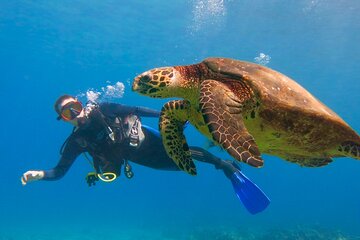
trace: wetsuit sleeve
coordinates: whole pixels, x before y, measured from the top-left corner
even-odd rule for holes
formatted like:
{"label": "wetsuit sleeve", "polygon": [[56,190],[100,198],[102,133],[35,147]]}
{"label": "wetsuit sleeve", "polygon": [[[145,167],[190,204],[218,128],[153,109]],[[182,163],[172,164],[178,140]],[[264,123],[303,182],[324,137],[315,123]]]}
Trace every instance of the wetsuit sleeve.
{"label": "wetsuit sleeve", "polygon": [[160,115],[160,111],[144,107],[136,106],[129,106],[121,104],[111,103],[102,103],[102,104],[101,108],[108,112],[111,112],[112,114],[119,115],[128,116],[126,115],[133,114],[142,117],[159,117]]}
{"label": "wetsuit sleeve", "polygon": [[63,177],[69,169],[78,156],[83,152],[84,152],[84,149],[80,147],[80,146],[74,139],[70,138],[68,142],[66,144],[62,155],[57,165],[52,169],[44,171],[44,178],[41,180],[57,180]]}

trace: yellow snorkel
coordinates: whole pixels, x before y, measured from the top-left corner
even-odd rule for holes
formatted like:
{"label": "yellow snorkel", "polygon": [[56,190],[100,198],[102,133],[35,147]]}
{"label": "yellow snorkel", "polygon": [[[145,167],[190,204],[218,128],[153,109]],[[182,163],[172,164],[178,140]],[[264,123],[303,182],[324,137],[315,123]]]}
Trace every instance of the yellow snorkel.
{"label": "yellow snorkel", "polygon": [[106,173],[98,174],[97,175],[97,176],[101,181],[109,183],[110,182],[114,181],[117,177],[115,173],[109,172],[104,172]]}

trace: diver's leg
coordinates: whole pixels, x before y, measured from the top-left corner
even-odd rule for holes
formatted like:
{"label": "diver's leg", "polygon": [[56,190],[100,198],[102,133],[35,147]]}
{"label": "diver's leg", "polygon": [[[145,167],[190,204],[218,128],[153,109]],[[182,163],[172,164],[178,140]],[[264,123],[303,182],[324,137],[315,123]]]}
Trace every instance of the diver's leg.
{"label": "diver's leg", "polygon": [[161,136],[159,131],[146,125],[142,125],[142,130],[145,136],[143,141],[139,148],[130,147],[126,149],[124,158],[132,162],[148,167],[159,170],[172,171],[180,171],[180,170],[173,160],[168,156],[166,152],[162,141]]}
{"label": "diver's leg", "polygon": [[[224,168],[229,168],[235,171],[236,171],[236,168],[232,167],[230,167],[230,165],[232,166],[231,161],[225,161],[217,157],[206,150],[200,147],[193,146],[189,146],[192,158],[198,161],[211,164],[215,166],[216,169],[221,169],[225,171]],[[226,171],[225,173],[228,177],[228,174],[226,174],[230,171]]]}

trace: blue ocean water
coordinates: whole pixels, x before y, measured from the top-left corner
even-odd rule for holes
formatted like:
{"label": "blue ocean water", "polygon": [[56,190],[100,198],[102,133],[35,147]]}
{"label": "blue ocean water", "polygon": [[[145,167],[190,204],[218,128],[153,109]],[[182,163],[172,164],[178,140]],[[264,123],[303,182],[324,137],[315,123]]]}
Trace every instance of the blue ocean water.
{"label": "blue ocean water", "polygon": [[[83,157],[79,158],[64,178],[51,182],[35,182],[23,187],[20,182],[21,174],[30,169],[50,169],[58,163],[60,147],[71,131],[71,125],[56,121],[52,103],[63,93],[77,95],[119,82],[125,83],[125,91],[122,98],[112,98],[111,101],[160,109],[167,100],[146,98],[130,91],[132,80],[137,74],[155,67],[192,64],[211,56],[228,57],[247,61],[268,60],[267,66],[293,78],[336,112],[356,130],[360,132],[359,94],[360,90],[360,2],[355,0],[326,1],[322,0],[271,1],[255,0],[116,1],[112,0],[16,1],[0,0],[0,34],[1,124],[0,239],[256,239],[274,229],[280,232],[309,228],[317,231],[340,232],[353,237],[360,236],[360,185],[358,181],[360,162],[350,158],[342,158],[323,168],[304,168],[275,157],[265,156],[265,167],[258,170],[242,164],[243,171],[266,192],[273,202],[264,212],[253,216],[246,211],[235,195],[230,183],[221,172],[210,166],[198,163],[198,176],[192,177],[182,172],[166,172],[133,165],[135,177],[129,181],[123,176],[110,184],[100,183],[95,187],[88,188],[84,178],[91,168]],[[190,125],[185,132],[190,144],[204,146],[207,141]],[[157,119],[144,119],[144,123],[157,128]],[[224,158],[230,158],[222,151],[212,149],[213,153]],[[261,239],[281,239],[273,234]]]}

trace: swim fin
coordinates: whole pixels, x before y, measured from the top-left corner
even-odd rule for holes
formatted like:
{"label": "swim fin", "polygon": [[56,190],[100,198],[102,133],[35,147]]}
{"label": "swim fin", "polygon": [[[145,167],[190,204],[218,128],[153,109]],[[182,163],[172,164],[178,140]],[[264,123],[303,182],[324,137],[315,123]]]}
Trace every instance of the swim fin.
{"label": "swim fin", "polygon": [[254,183],[241,172],[239,167],[234,163],[230,164],[234,167],[230,169],[234,172],[230,175],[226,174],[231,181],[237,196],[241,201],[248,211],[252,214],[256,214],[266,209],[266,207],[270,204],[270,200],[262,190]]}
{"label": "swim fin", "polygon": [[270,201],[269,199],[262,190],[242,173],[240,167],[234,162],[227,160],[222,160],[216,157],[206,150],[199,147],[190,146],[190,150],[193,158],[199,161],[209,163],[215,165],[215,169],[222,169],[224,173],[230,180],[238,197],[246,208],[250,213],[254,214],[258,213],[262,211],[269,205]]}

